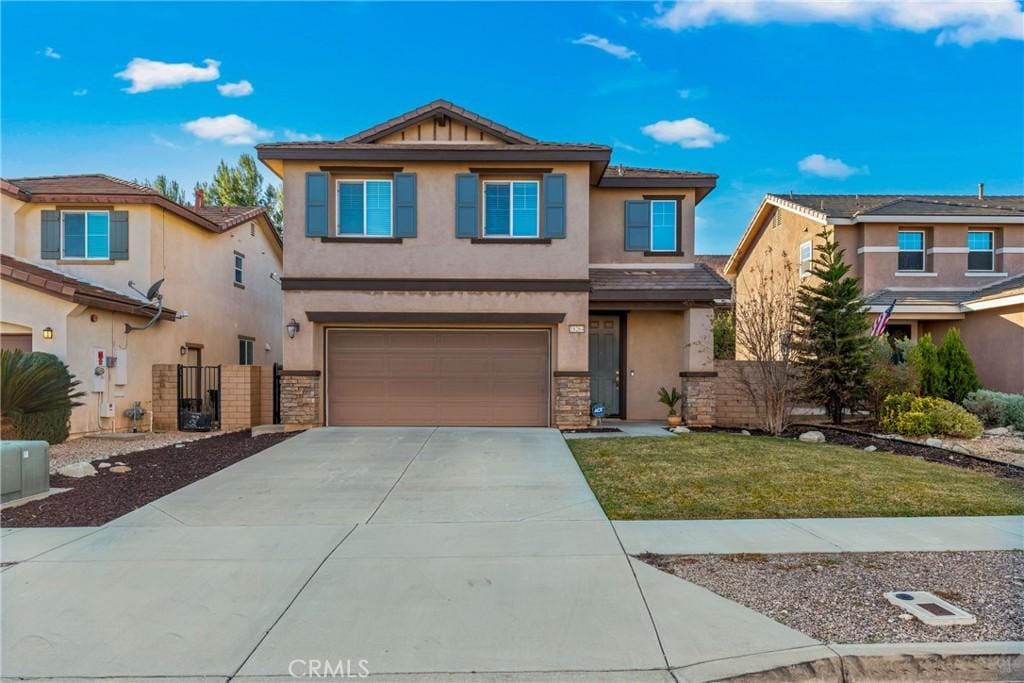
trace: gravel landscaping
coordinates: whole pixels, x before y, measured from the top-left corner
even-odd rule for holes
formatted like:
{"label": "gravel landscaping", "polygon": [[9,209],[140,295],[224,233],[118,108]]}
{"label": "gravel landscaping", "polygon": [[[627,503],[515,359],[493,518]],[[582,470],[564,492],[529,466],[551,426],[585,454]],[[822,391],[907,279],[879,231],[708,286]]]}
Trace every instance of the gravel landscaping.
{"label": "gravel landscaping", "polygon": [[73,478],[54,474],[50,476],[50,488],[66,488],[71,490],[3,510],[0,514],[0,527],[41,527],[98,526],[111,521],[148,503],[287,439],[300,432],[268,434],[252,437],[247,430],[217,435],[176,446],[172,445],[121,455],[114,462],[92,461],[98,472],[92,476]]}
{"label": "gravel landscaping", "polygon": [[[1024,551],[996,551],[986,552],[785,554],[641,556],[645,562],[764,614],[777,621],[822,641],[846,643],[964,641],[1024,641]],[[927,626],[889,603],[882,594],[892,590],[929,591],[973,614],[978,623],[967,626]]]}
{"label": "gravel landscaping", "polygon": [[139,434],[141,438],[123,441],[101,438],[83,437],[50,446],[50,470],[54,472],[66,465],[78,462],[86,462],[107,459],[133,452],[159,448],[182,442],[190,442],[224,434],[226,432],[191,432],[172,431],[168,432],[147,432]]}

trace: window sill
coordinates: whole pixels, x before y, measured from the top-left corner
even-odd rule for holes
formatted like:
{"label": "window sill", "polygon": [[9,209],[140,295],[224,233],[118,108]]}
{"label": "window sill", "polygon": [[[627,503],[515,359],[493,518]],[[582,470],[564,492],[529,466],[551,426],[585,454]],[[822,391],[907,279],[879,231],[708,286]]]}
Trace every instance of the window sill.
{"label": "window sill", "polygon": [[233,282],[234,287],[240,289],[245,289],[245,286],[246,285],[235,282]]}
{"label": "window sill", "polygon": [[681,251],[658,251],[646,250],[642,253],[646,257],[678,257],[685,256],[685,252]]}
{"label": "window sill", "polygon": [[113,265],[117,262],[111,259],[59,259],[55,262],[59,265]]}
{"label": "window sill", "polygon": [[898,271],[894,273],[894,277],[937,277],[938,273],[934,272],[918,271]]}
{"label": "window sill", "polygon": [[552,238],[510,238],[488,237],[479,237],[477,238],[471,238],[471,244],[535,244],[552,244]]}
{"label": "window sill", "polygon": [[964,273],[964,277],[1008,277],[1009,273],[1005,272],[981,271],[968,271]]}
{"label": "window sill", "polygon": [[333,237],[321,237],[319,241],[327,243],[344,243],[355,244],[359,243],[366,244],[401,244],[405,238],[399,237],[358,237],[337,236]]}

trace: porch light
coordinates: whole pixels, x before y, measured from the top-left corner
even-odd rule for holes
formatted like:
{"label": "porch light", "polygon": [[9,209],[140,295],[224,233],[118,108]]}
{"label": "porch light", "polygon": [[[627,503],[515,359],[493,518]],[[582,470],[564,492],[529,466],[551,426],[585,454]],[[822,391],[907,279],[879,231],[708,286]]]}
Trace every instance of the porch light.
{"label": "porch light", "polygon": [[50,327],[45,327],[42,331],[42,338],[46,340],[52,340],[54,335],[53,329]]}
{"label": "porch light", "polygon": [[294,338],[298,332],[300,328],[300,324],[293,318],[287,323],[286,327],[286,331],[289,338]]}

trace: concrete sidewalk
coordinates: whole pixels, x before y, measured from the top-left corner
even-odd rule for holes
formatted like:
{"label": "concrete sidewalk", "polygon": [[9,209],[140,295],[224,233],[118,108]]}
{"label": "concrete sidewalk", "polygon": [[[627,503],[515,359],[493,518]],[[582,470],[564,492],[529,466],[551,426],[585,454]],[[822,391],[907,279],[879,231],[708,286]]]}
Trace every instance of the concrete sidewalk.
{"label": "concrete sidewalk", "polygon": [[659,554],[806,553],[913,551],[972,551],[1024,549],[1024,516],[993,516],[987,517],[846,518],[818,519],[618,521],[612,522],[626,552],[633,555],[647,552]]}

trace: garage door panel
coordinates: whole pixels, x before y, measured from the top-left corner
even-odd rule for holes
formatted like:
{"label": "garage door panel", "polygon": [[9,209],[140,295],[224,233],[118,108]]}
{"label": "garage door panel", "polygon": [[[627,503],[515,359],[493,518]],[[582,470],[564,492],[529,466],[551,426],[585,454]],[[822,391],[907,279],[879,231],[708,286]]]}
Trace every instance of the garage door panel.
{"label": "garage door panel", "polygon": [[332,330],[327,334],[328,424],[545,426],[549,421],[549,347],[548,332],[402,330],[388,331]]}

